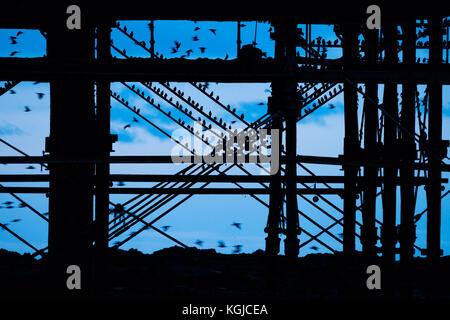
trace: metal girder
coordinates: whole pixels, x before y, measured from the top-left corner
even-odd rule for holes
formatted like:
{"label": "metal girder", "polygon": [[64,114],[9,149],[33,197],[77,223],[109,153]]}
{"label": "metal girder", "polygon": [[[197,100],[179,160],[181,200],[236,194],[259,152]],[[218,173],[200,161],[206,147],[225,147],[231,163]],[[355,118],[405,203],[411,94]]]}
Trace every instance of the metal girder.
{"label": "metal girder", "polygon": [[450,84],[450,65],[442,65],[439,69],[423,64],[416,64],[408,68],[402,65],[381,64],[371,68],[363,65],[353,65],[347,68],[344,75],[341,67],[319,70],[303,67],[297,67],[294,73],[282,71],[281,67],[271,58],[255,60],[251,63],[241,61],[237,59],[231,60],[191,59],[162,59],[140,58],[122,59],[114,58],[109,62],[99,61],[83,62],[75,60],[51,60],[47,58],[0,58],[1,80],[42,81],[76,79],[107,80],[112,82],[123,81],[192,82],[212,82],[267,83],[277,79],[292,79],[298,82],[344,83],[347,77],[351,77],[355,82],[377,81],[379,83],[414,81],[419,84],[435,81],[442,84]]}

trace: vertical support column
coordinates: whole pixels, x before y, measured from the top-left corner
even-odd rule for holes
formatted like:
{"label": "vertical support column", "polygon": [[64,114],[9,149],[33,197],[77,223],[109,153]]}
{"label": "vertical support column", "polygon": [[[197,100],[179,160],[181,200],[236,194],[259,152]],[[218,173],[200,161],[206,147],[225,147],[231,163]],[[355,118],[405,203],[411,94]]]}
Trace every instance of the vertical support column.
{"label": "vertical support column", "polygon": [[[363,193],[362,216],[363,224],[361,232],[362,251],[370,255],[376,255],[376,250],[377,236],[375,223],[376,209],[377,180],[378,168],[371,166],[366,166],[364,169],[364,186]],[[374,159],[378,156],[377,145],[378,110],[377,106],[378,102],[378,84],[372,80],[365,83],[366,91],[366,97],[364,101],[364,119],[365,123],[364,134],[364,146],[366,159]],[[378,30],[367,30],[365,35],[366,43],[366,61],[368,66],[372,67],[376,66],[378,58]]]}
{"label": "vertical support column", "polygon": [[[279,235],[281,218],[282,208],[282,197],[281,178],[281,174],[280,170],[275,174],[271,175],[270,179],[269,212],[267,224],[265,231],[267,233],[266,242],[266,253],[269,255],[278,255],[280,248],[280,240]],[[281,126],[281,121],[277,118],[272,124],[271,129],[280,130]],[[278,143],[281,147],[281,139],[280,135],[278,141],[274,141],[272,137],[272,144]],[[279,159],[281,159],[281,149],[279,149]]]}
{"label": "vertical support column", "polygon": [[239,21],[237,21],[237,42],[236,40],[237,46],[237,57],[238,59],[240,55],[241,43],[241,22]]}
{"label": "vertical support column", "polygon": [[[439,82],[435,81],[430,84],[430,91],[429,122],[428,126],[429,138],[429,147],[434,154],[428,156],[429,168],[429,180],[427,186],[427,200],[428,204],[427,223],[427,257],[433,262],[437,262],[441,254],[440,244],[441,220],[441,171],[440,166],[443,146],[442,141],[442,87]],[[431,67],[435,70],[439,70],[442,60],[442,30],[440,17],[435,16],[430,19],[430,49],[429,60]]]}
{"label": "vertical support column", "polygon": [[[415,231],[414,218],[415,207],[414,184],[414,170],[412,166],[416,158],[416,148],[414,138],[400,131],[401,136],[403,155],[403,162],[404,166],[400,169],[401,187],[401,221],[399,233],[400,249],[400,258],[403,265],[408,265],[414,254]],[[415,106],[416,84],[411,81],[406,81],[402,87],[402,100],[401,123],[403,127],[411,133],[415,133]],[[414,66],[416,57],[415,43],[416,41],[416,33],[415,20],[410,20],[402,26],[404,37],[403,64],[411,68]]]}
{"label": "vertical support column", "polygon": [[[285,172],[286,184],[286,226],[285,255],[290,258],[294,258],[298,257],[299,251],[299,241],[298,237],[299,229],[298,209],[297,202],[296,167],[296,149],[297,145],[296,134],[296,121],[300,106],[298,105],[300,100],[297,94],[297,83],[294,77],[289,79],[278,80],[272,84],[272,100],[280,109],[286,122],[285,139],[286,159],[286,168]],[[284,70],[295,74],[296,63],[297,23],[289,21],[283,21],[274,24],[276,49],[276,59],[283,66]]]}
{"label": "vertical support column", "polygon": [[[266,242],[266,253],[272,256],[278,254],[280,249],[280,240],[279,235],[282,210],[282,197],[281,174],[281,170],[279,169],[276,174],[271,175],[270,180],[269,210],[267,225],[264,231],[267,233]],[[271,122],[271,129],[278,130],[281,132],[282,125],[282,121],[280,117],[278,117]],[[273,116],[276,110],[277,104],[273,101],[272,97],[269,97],[268,108],[268,112]],[[282,52],[279,41],[275,46],[275,58],[277,58]],[[272,136],[272,144],[278,143],[280,147],[282,142],[281,135],[278,135],[278,141],[274,141]],[[276,83],[272,83],[272,91],[277,91],[276,87]],[[281,159],[281,148],[278,148],[278,159]]]}
{"label": "vertical support column", "polygon": [[[357,103],[357,92],[356,83],[344,82],[344,116],[345,126],[344,149],[344,157],[346,161],[356,160],[357,154],[357,150],[359,149],[358,134]],[[355,251],[355,222],[356,200],[356,187],[357,167],[353,166],[344,166],[344,215],[343,248],[345,253],[351,253]],[[356,26],[352,25],[343,25],[343,56],[344,68],[348,68],[357,62],[358,56],[358,30]]]}
{"label": "vertical support column", "polygon": [[[110,174],[110,166],[108,162],[96,164],[96,182],[95,205],[95,279],[98,291],[101,291],[104,285],[104,276],[106,273],[106,263],[108,247],[109,200]],[[110,155],[111,147],[110,124],[110,81],[101,80],[97,82],[96,94],[97,110],[96,116],[97,146],[97,154],[98,158],[107,160]],[[111,59],[110,45],[111,35],[109,21],[104,21],[97,29],[97,59],[100,63],[107,62]]]}
{"label": "vertical support column", "polygon": [[[394,262],[395,258],[396,228],[396,190],[397,186],[395,182],[397,175],[397,168],[388,166],[384,168],[384,187],[382,196],[383,210],[383,225],[381,235],[381,239],[383,247],[383,257],[386,264],[390,265]],[[385,117],[384,126],[384,156],[386,160],[395,161],[398,128],[394,122]],[[384,29],[385,51],[385,64],[388,66],[393,66],[398,63],[397,46],[397,39],[396,41],[397,30],[396,26],[388,25]],[[392,82],[385,82],[383,105],[386,112],[396,119],[398,118],[398,109],[397,84]]]}
{"label": "vertical support column", "polygon": [[154,20],[151,20],[149,24],[150,32],[150,46],[151,58],[154,58],[155,56],[155,48],[154,31]]}
{"label": "vertical support column", "polygon": [[[71,296],[83,296],[89,293],[91,288],[91,263],[92,237],[91,233],[93,206],[93,182],[94,166],[90,164],[67,163],[49,164],[50,173],[49,214],[49,233],[48,237],[49,257],[49,268],[51,280],[52,293],[58,297]],[[76,159],[80,157],[94,157],[93,144],[92,145],[94,114],[94,88],[92,80],[68,80],[55,80],[50,82],[50,136],[46,142],[46,150],[52,158],[63,158]],[[47,59],[56,61],[60,64],[72,60],[89,63],[94,59],[95,47],[94,30],[90,23],[90,10],[83,10],[81,30],[69,30],[66,26],[66,6],[55,4],[54,20],[50,22],[47,37]],[[67,268],[72,265],[77,265],[81,271],[81,290],[69,290],[66,284],[68,275]]]}

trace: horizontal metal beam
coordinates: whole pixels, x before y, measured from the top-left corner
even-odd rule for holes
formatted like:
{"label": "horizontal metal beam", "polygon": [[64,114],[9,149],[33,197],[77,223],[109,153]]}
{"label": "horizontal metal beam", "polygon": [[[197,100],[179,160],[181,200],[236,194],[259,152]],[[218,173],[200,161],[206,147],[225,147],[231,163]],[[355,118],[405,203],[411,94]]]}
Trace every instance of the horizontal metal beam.
{"label": "horizontal metal beam", "polygon": [[[59,163],[63,164],[98,163],[125,164],[173,164],[171,156],[160,155],[162,156],[112,156],[107,159],[101,158],[58,158],[46,156],[0,156],[0,164],[42,164]],[[363,166],[386,167],[396,167],[400,168],[406,166],[410,166],[417,170],[427,170],[429,165],[425,163],[416,163],[412,164],[399,162],[381,161],[366,161],[360,160],[352,161],[344,160],[343,156],[333,157],[313,156],[297,155],[297,163],[303,163],[346,166]],[[450,165],[446,164],[441,164],[441,171],[450,172]],[[286,163],[286,156],[282,156],[279,163],[283,164]],[[268,159],[263,161],[259,161],[258,163],[267,163]],[[190,157],[192,161],[187,163],[193,163],[194,158]]]}
{"label": "horizontal metal beam", "polygon": [[443,84],[450,84],[450,65],[442,65],[437,69],[425,64],[417,64],[411,67],[407,67],[401,64],[393,66],[385,66],[381,65],[374,69],[366,66],[356,66],[346,69],[345,73],[339,68],[333,69],[329,68],[321,70],[304,68],[300,68],[293,74],[282,71],[282,67],[271,58],[252,61],[208,59],[157,59],[141,58],[119,59],[115,58],[110,62],[56,61],[45,58],[0,58],[0,81],[14,80],[21,81],[50,81],[72,79],[83,79],[119,81],[198,82],[230,82],[267,83],[277,79],[293,78],[298,82],[318,82],[343,83],[349,77],[355,82],[377,81],[377,83],[414,81],[418,84],[428,83],[434,80]]}
{"label": "horizontal metal beam", "polygon": [[[256,194],[270,194],[271,190],[268,188],[244,188],[240,189],[230,188],[172,188],[174,189],[166,188],[111,188],[107,191],[111,194],[187,194],[210,195],[234,195],[241,194],[239,195]],[[0,189],[0,193],[48,193],[51,189],[44,187],[4,187]],[[331,189],[329,188],[310,188],[308,189],[297,189],[297,194],[342,194],[344,189],[336,188]]]}
{"label": "horizontal metal beam", "polygon": [[[110,181],[123,182],[199,182],[222,183],[269,183],[271,180],[271,176],[267,175],[262,176],[252,175],[184,175],[158,174],[110,174]],[[49,182],[49,174],[0,174],[0,182]],[[322,176],[300,175],[295,178],[300,183],[345,183],[345,176]],[[425,177],[415,177],[411,183],[415,185],[422,185],[427,183],[428,179]],[[357,177],[356,182],[360,184],[364,184],[364,177]],[[384,181],[384,177],[377,177],[376,181],[379,185]],[[402,182],[400,178],[396,178],[394,183],[401,184]],[[441,179],[441,183],[447,183],[449,179]],[[280,176],[282,182],[285,176]]]}

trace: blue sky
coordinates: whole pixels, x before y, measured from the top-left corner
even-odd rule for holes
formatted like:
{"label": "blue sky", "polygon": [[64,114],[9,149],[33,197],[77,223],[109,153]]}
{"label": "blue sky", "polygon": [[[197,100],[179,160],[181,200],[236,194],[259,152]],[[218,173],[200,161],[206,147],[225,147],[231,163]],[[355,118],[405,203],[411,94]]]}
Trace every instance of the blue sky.
{"label": "blue sky", "polygon": [[[196,195],[155,224],[156,228],[170,224],[169,234],[188,245],[193,245],[198,238],[204,241],[203,248],[215,248],[218,252],[231,253],[233,245],[242,244],[244,253],[264,248],[264,230],[268,209],[249,196],[239,195],[226,195],[220,196]],[[7,93],[0,97],[0,137],[31,155],[41,155],[44,148],[44,139],[49,135],[49,87],[47,83],[22,82],[14,88],[15,94]],[[189,58],[224,58],[227,53],[230,59],[236,57],[236,22],[155,21],[156,51],[166,57],[179,57],[190,49],[194,50]],[[337,156],[342,153],[344,129],[343,116],[343,96],[339,95],[330,101],[336,108],[322,107],[298,123],[298,153],[306,155]],[[112,133],[118,134],[120,140],[114,146],[114,155],[166,155],[171,153],[175,143],[143,121],[133,122],[134,114],[112,99],[111,122]],[[265,114],[267,106],[258,104],[268,100],[270,84],[223,84],[209,83],[209,90],[220,96],[220,101],[235,108],[238,114],[244,113],[246,121],[252,121]],[[0,202],[14,201],[14,209],[0,208],[0,223],[7,223],[17,218],[22,220],[16,223],[9,223],[9,227],[40,249],[47,245],[47,223],[25,208],[17,208],[17,201],[7,194],[0,194]],[[10,45],[10,36],[14,36],[18,30],[0,30],[0,56],[7,57],[14,50],[19,51],[16,57],[37,57],[45,55],[45,39],[37,30],[27,30],[17,38],[18,45]],[[180,127],[121,84],[113,83],[110,89],[128,100],[131,105],[140,108],[142,114],[171,134]],[[175,244],[152,230],[139,234],[121,248],[136,248],[144,252],[151,252]],[[188,83],[172,83],[178,88],[216,116],[229,124],[233,119],[231,115],[216,105]],[[112,165],[112,173],[176,173],[183,165],[123,165]],[[112,35],[115,45],[120,49],[126,48],[126,55],[138,57],[148,57],[149,53],[137,46],[119,31],[114,29]],[[450,254],[450,234],[449,199],[445,198],[442,203],[442,246],[445,254]],[[258,23],[256,37],[257,46],[272,57],[274,44],[269,35],[270,24]],[[299,196],[299,209],[324,227],[334,222]],[[150,33],[146,22],[121,21],[121,25],[132,31],[137,41],[150,41]],[[0,248],[22,252],[32,251],[5,231],[0,231]],[[450,139],[450,132],[448,128],[450,113],[450,89],[444,86],[444,116],[443,139]],[[49,211],[46,196],[25,194],[20,196],[41,212]],[[25,165],[0,165],[0,173],[46,173],[37,166],[28,171]],[[313,26],[313,38],[320,36],[333,42],[336,38],[331,25]],[[255,22],[241,22],[246,25],[242,30],[242,45],[249,44],[255,40]],[[329,166],[305,165],[319,175],[341,175],[339,167]],[[147,90],[146,96],[150,95],[166,111],[188,123],[185,116]],[[419,221],[417,231],[418,239],[417,244],[421,247],[425,246],[426,215]],[[317,252],[309,247],[318,246],[320,252],[330,252],[321,245],[313,242],[301,249],[301,255]],[[300,225],[313,234],[321,231],[305,218],[300,218]],[[423,186],[419,190],[416,214],[426,208]],[[318,201],[319,205],[339,220],[343,215],[322,201]],[[327,234],[320,238],[334,249],[340,250],[341,246]],[[18,154],[0,143],[0,155],[16,155]],[[331,203],[342,209],[342,201],[336,196],[325,196]],[[130,195],[112,195],[111,200],[116,203],[130,199]],[[170,54],[175,41],[181,42],[179,53]],[[246,169],[258,175],[261,169],[246,164]],[[328,56],[334,58],[340,55],[340,49],[328,51]],[[335,236],[343,231],[339,225],[329,230]],[[236,221],[242,223],[242,230],[235,229],[230,224]],[[217,248],[218,240],[223,240],[227,245],[226,249]],[[154,185],[150,184],[127,183],[126,187]],[[418,56],[427,57],[427,50],[418,50]],[[298,175],[308,175],[305,171],[298,167]],[[44,99],[38,99],[37,92],[45,93]],[[231,169],[229,173],[240,174],[239,169]],[[308,240],[307,234],[301,234],[301,241]],[[24,106],[30,107],[31,112],[24,112]],[[193,41],[193,35],[198,35],[199,41]],[[200,47],[206,47],[205,53],[201,54]],[[268,196],[258,196],[267,202]],[[381,221],[381,209],[376,214]],[[136,87],[145,90],[143,86],[136,83]],[[131,128],[123,129],[126,124],[131,124]],[[113,49],[113,56],[121,57]],[[361,213],[357,212],[357,217],[361,222]],[[208,29],[216,29],[215,35]],[[243,127],[236,122],[235,128]],[[381,208],[381,197],[377,207]],[[4,183],[10,187],[16,184]],[[37,186],[46,184],[33,183]],[[67,121],[71,118],[68,112]]]}

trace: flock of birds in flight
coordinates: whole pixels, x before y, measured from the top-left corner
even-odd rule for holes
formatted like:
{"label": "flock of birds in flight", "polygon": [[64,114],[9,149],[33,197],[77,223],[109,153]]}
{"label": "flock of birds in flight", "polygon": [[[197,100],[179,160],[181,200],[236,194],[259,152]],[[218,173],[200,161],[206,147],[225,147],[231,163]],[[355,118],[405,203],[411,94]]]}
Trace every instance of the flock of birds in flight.
{"label": "flock of birds in flight", "polygon": [[[233,253],[240,253],[242,249],[243,245],[239,244],[232,247],[234,248],[232,252]],[[230,226],[234,227],[239,230],[242,230],[242,223],[237,222],[233,222]],[[217,247],[222,248],[226,248],[227,246],[223,240],[220,240],[216,243],[218,243]],[[196,245],[200,247],[202,247],[205,241],[198,239],[193,243]],[[172,226],[166,225],[164,226],[161,227],[161,228],[164,232],[168,231],[171,227]]]}
{"label": "flock of birds in flight", "polygon": [[[174,45],[171,49],[171,53],[174,54],[179,53],[181,48],[182,42],[175,40]],[[10,36],[11,45],[15,45],[18,44],[18,37],[22,35],[23,31],[18,31],[15,36]],[[0,209],[10,209],[14,208],[12,201],[6,201],[0,207]],[[243,246],[239,244],[233,246],[233,253],[240,253]],[[193,49],[188,49],[180,58],[188,57],[193,53]],[[217,247],[221,248],[225,248],[227,247],[224,241],[220,240],[219,239]],[[241,231],[241,223],[234,222],[230,225]],[[199,239],[198,239],[193,243],[202,248],[204,241]],[[217,36],[217,29],[211,28],[207,30],[214,36]],[[46,95],[41,92],[36,92],[37,97],[40,101]],[[197,34],[191,37],[193,42],[197,42],[200,40]],[[32,112],[31,108],[28,106],[24,106],[24,112]],[[198,48],[202,54],[206,52],[206,47],[198,47]],[[160,228],[164,231],[167,231],[171,226],[166,225]],[[20,52],[15,50],[10,53],[11,58]],[[9,222],[12,223],[20,222],[22,219],[14,219]],[[315,246],[311,246],[310,249],[317,251],[319,248]],[[127,129],[131,127],[131,124],[127,124],[122,128]],[[18,208],[22,208],[26,205],[19,202]],[[10,94],[17,94],[14,89],[9,90]],[[134,116],[132,122],[136,123],[140,122]],[[200,31],[200,27],[196,26],[194,32]],[[25,169],[35,169],[35,167],[30,165]],[[118,186],[124,186],[124,182],[118,182]],[[246,25],[241,23],[239,27],[245,27]],[[209,83],[205,83],[204,86],[208,88]],[[2,226],[6,226],[10,223],[0,224]],[[335,107],[334,105],[330,105],[331,109]],[[229,57],[226,53],[225,60]],[[133,37],[133,31],[129,34]],[[34,84],[39,84],[37,80]],[[338,235],[342,238],[342,233]],[[265,103],[260,103],[257,105],[261,105]],[[256,45],[256,41],[252,44]],[[48,215],[48,213],[44,213],[44,215]],[[126,32],[126,27],[123,28]],[[271,27],[269,31],[273,30]]]}
{"label": "flock of birds in flight", "polygon": [[[15,36],[10,36],[11,45],[15,45],[18,44],[18,37],[23,34],[23,32],[19,30],[16,34]],[[40,92],[36,92],[36,94],[39,100],[41,100],[44,98],[45,94],[45,93]],[[24,112],[30,112],[32,111],[30,107],[28,106],[24,106]],[[20,52],[18,51],[14,51],[10,53],[10,56],[14,56]],[[11,94],[16,94],[16,91],[12,89],[8,91]],[[29,169],[34,169],[34,167],[30,166],[26,168]],[[34,83],[35,85],[41,82],[38,81],[35,81]]]}

